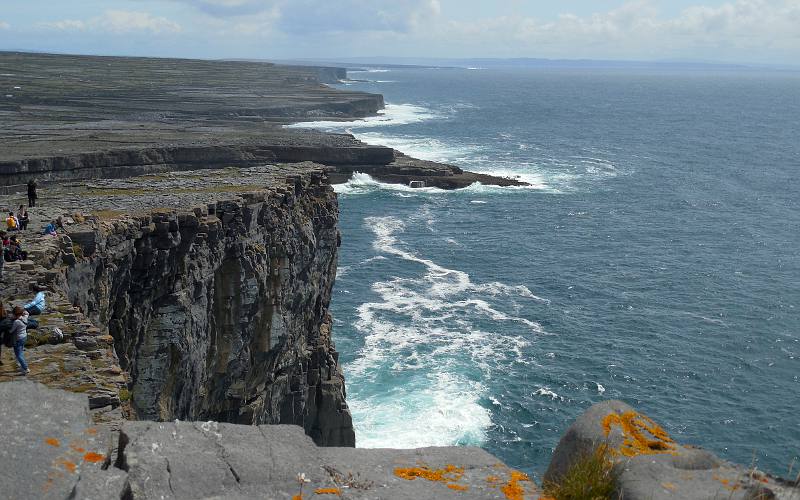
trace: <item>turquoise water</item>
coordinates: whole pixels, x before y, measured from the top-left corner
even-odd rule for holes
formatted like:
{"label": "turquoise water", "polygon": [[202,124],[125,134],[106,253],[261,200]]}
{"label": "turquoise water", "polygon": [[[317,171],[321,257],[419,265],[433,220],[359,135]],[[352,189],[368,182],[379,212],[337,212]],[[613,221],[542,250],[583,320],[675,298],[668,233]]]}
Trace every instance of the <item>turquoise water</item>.
{"label": "turquoise water", "polygon": [[342,354],[359,447],[396,447],[460,444],[480,445],[513,466],[540,476],[559,438],[573,419],[594,402],[617,397],[655,418],[679,441],[707,447],[723,457],[781,474],[800,453],[800,321],[798,176],[800,157],[800,75],[791,74],[533,70],[485,71],[408,69],[350,75],[369,80],[348,87],[383,93],[390,105],[384,117],[344,125],[314,124],[332,130],[349,130],[367,142],[389,145],[415,156],[454,163],[468,169],[518,176],[534,185],[527,189],[475,186],[456,192],[383,185],[362,174],[339,188],[343,241],[333,307],[337,345]]}

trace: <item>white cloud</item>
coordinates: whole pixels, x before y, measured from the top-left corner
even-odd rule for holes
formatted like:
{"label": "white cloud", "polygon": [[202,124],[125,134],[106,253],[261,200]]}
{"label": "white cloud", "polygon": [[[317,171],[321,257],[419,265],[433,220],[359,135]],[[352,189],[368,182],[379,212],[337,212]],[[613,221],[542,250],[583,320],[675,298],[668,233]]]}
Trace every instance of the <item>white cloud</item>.
{"label": "white cloud", "polygon": [[6,22],[2,21],[0,21],[0,29],[10,29],[10,24]]}
{"label": "white cloud", "polygon": [[284,32],[301,34],[310,33],[328,33],[348,31],[384,31],[407,32],[419,26],[432,17],[438,16],[441,12],[440,0],[396,0],[386,1],[364,0],[338,0],[334,2],[327,0],[172,0],[190,5],[211,16],[222,19],[241,18],[234,21],[249,24],[249,17],[267,18]]}
{"label": "white cloud", "polygon": [[104,32],[116,34],[122,34],[138,32],[145,32],[154,34],[182,32],[182,28],[179,24],[163,17],[157,17],[147,12],[114,10],[107,10],[101,15],[85,20],[74,20],[68,19],[52,22],[39,23],[40,27],[65,31],[85,31]]}
{"label": "white cloud", "polygon": [[[733,54],[735,50],[754,51],[768,51],[772,49],[800,53],[800,0],[739,0],[722,4],[716,7],[702,6],[690,7],[672,18],[663,17],[653,1],[632,1],[616,9],[584,16],[563,14],[553,21],[541,21],[534,18],[517,18],[505,17],[464,22],[448,22],[436,37],[443,42],[450,40],[460,40],[465,43],[476,40],[486,47],[501,47],[517,53],[526,48],[530,55],[552,57],[672,57],[678,53],[699,56],[712,55],[712,47],[718,53]],[[692,53],[694,49],[709,50],[709,54]]]}

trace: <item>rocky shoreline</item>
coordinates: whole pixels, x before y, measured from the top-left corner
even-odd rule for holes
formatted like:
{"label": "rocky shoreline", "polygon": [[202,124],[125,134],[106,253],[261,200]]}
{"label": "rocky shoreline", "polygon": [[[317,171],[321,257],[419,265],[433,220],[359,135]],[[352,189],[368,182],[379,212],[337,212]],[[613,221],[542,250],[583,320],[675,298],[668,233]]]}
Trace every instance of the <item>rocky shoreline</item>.
{"label": "rocky shoreline", "polygon": [[0,189],[26,182],[32,175],[44,183],[105,177],[117,178],[176,170],[258,165],[270,162],[318,162],[343,175],[364,169],[385,182],[404,183],[419,181],[446,189],[460,188],[477,181],[487,184],[524,185],[518,181],[462,171],[456,167],[408,158],[389,148],[364,144],[348,134],[328,134],[312,130],[284,129],[283,125],[298,121],[346,120],[373,115],[385,106],[381,95],[335,89],[321,83],[341,74],[341,70],[240,61],[209,61],[75,56],[0,52],[0,88],[15,89],[0,97]]}

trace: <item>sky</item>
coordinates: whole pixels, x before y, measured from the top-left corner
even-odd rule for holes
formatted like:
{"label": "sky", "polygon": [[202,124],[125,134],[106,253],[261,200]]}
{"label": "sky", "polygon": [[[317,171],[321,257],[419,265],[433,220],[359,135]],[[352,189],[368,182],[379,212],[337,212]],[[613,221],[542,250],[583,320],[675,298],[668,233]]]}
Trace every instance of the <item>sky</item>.
{"label": "sky", "polygon": [[800,0],[310,0],[0,0],[0,50],[25,50],[70,53],[210,58],[325,59],[361,57],[509,58],[594,59],[656,61],[692,61],[798,65],[800,61]]}

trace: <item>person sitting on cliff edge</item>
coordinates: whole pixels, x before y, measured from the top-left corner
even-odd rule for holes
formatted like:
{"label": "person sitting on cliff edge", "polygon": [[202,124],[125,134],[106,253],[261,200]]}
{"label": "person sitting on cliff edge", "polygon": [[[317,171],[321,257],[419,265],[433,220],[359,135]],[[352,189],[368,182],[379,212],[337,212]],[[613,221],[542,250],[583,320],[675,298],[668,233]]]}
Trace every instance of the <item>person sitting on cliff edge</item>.
{"label": "person sitting on cliff edge", "polygon": [[38,196],[37,191],[37,184],[35,179],[30,179],[27,184],[28,206],[32,208],[35,207]]}
{"label": "person sitting on cliff edge", "polygon": [[43,232],[45,235],[56,236],[57,236],[57,223],[54,219],[46,226]]}
{"label": "person sitting on cliff edge", "polygon": [[9,212],[9,214],[7,218],[6,219],[7,229],[10,231],[17,231],[19,228],[19,223],[17,218],[14,214],[14,212]]}

